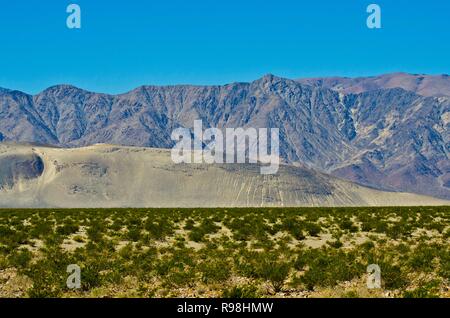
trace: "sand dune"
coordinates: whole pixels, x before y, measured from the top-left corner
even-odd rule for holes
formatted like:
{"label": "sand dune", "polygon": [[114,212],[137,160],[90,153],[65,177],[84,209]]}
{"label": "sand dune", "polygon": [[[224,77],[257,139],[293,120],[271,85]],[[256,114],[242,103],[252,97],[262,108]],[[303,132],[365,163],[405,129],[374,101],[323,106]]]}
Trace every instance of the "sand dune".
{"label": "sand dune", "polygon": [[198,207],[265,206],[369,206],[392,205],[448,205],[449,201],[414,194],[377,191],[301,167],[281,166],[278,175],[260,175],[259,165],[249,164],[214,165],[200,164],[174,164],[171,160],[169,150],[161,149],[98,145],[81,148],[66,149],[28,145],[0,144],[0,207]]}

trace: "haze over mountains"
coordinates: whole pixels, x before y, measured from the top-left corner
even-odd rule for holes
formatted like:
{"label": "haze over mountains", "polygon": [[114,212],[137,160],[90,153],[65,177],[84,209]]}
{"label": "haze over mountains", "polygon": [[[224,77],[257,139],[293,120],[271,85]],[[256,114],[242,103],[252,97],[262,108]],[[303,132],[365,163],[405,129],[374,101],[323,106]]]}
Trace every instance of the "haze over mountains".
{"label": "haze over mountains", "polygon": [[300,164],[375,188],[418,193],[450,199],[450,126],[450,85],[448,76],[411,75],[400,73],[376,77],[353,79],[344,78],[291,80],[269,75],[250,83],[236,83],[220,86],[143,86],[122,95],[97,94],[66,85],[54,86],[34,96],[18,91],[0,90],[0,140],[16,142],[32,142],[67,147],[83,146],[99,143],[166,148],[173,146],[170,137],[172,130],[178,127],[192,127],[195,119],[202,119],[205,127],[264,127],[280,129],[280,153],[285,163]]}

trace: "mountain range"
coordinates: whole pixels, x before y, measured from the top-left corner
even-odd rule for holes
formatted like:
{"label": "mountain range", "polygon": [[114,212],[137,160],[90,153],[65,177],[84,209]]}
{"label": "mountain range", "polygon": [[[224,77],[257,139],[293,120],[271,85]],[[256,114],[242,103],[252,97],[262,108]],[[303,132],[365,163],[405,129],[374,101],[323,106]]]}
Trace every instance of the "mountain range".
{"label": "mountain range", "polygon": [[365,78],[284,79],[270,74],[250,83],[235,83],[219,86],[142,86],[124,94],[112,95],[89,92],[69,85],[53,86],[36,95],[30,95],[19,91],[0,89],[0,141],[17,142],[30,142],[61,147],[75,147],[103,143],[161,148],[169,148],[173,146],[170,136],[173,129],[180,127],[192,127],[195,119],[202,119],[204,127],[264,127],[280,129],[280,155],[285,163],[304,166],[378,189],[419,193],[450,200],[450,133],[450,81],[447,75],[432,76],[397,73]]}

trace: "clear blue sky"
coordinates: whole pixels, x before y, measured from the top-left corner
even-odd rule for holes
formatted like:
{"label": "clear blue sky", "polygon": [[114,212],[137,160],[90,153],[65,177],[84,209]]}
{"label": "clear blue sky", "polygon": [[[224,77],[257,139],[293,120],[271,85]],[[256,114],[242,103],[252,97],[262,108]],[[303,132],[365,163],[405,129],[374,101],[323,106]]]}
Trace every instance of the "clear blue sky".
{"label": "clear blue sky", "polygon": [[[372,75],[398,71],[435,74],[450,73],[450,0],[307,0],[160,0],[19,0],[9,1],[3,0],[0,4],[0,86],[35,93],[54,84],[67,83],[98,92],[121,93],[143,84],[221,84],[237,81],[250,81],[268,73],[290,78],[339,75],[346,76]],[[371,2],[381,5],[383,30],[369,30],[366,26],[366,8]],[[69,30],[66,26],[66,6],[71,3],[80,4],[82,11],[82,30]]]}

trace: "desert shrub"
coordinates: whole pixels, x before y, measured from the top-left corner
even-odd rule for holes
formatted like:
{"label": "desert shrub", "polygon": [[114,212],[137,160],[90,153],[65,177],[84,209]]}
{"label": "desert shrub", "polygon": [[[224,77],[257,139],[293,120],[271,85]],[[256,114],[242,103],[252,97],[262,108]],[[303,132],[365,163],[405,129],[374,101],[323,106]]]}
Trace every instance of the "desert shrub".
{"label": "desert shrub", "polygon": [[434,268],[433,260],[439,256],[439,248],[435,246],[421,244],[413,251],[410,257],[409,261],[409,265],[415,270],[419,270],[427,272],[432,271]]}
{"label": "desert shrub", "polygon": [[340,248],[344,245],[343,244],[340,240],[336,240],[332,241],[329,241],[327,242],[329,246],[333,247],[334,248]]}
{"label": "desert shrub", "polygon": [[314,237],[319,235],[321,231],[321,227],[318,225],[310,222],[306,222],[304,225],[305,230],[309,233],[309,235]]}
{"label": "desert shrub", "polygon": [[13,252],[8,258],[8,262],[12,267],[19,268],[25,268],[29,263],[32,259],[32,253],[29,251],[25,249],[21,249]]}
{"label": "desert shrub", "polygon": [[84,242],[84,238],[80,235],[77,235],[73,237],[73,239],[75,242],[82,243]]}
{"label": "desert shrub", "polygon": [[295,227],[291,229],[290,228],[290,232],[293,237],[298,240],[304,240],[305,238],[305,236],[302,229],[299,227]]}
{"label": "desert shrub", "polygon": [[102,226],[97,222],[87,228],[86,232],[88,236],[89,240],[90,240],[93,242],[100,242],[103,238],[103,234],[104,227]]}
{"label": "desert shrub", "polygon": [[155,265],[155,270],[158,275],[163,276],[167,275],[170,271],[175,269],[182,270],[188,267],[195,267],[195,262],[193,256],[189,250],[176,250],[171,254],[165,254],[160,258],[156,260]]}
{"label": "desert shrub", "polygon": [[419,287],[418,287],[413,290],[409,290],[404,292],[403,295],[404,298],[439,298],[439,291],[440,283],[438,280],[434,280],[426,283],[421,283]]}
{"label": "desert shrub", "polygon": [[115,218],[112,223],[109,227],[109,229],[115,232],[116,232],[120,231],[123,227],[123,222],[119,219]]}
{"label": "desert shrub", "polygon": [[339,224],[339,225],[342,230],[346,230],[353,233],[358,231],[358,227],[349,219],[343,219]]}
{"label": "desert shrub", "polygon": [[304,274],[300,277],[299,281],[304,284],[307,289],[311,290],[316,286],[322,286],[331,287],[342,281],[348,281],[362,274],[365,268],[356,259],[355,254],[348,252],[344,252],[340,250],[330,249],[324,249],[322,250],[311,250],[306,256],[308,268]]}
{"label": "desert shrub", "polygon": [[102,278],[100,274],[101,269],[98,263],[93,262],[86,265],[81,269],[81,286],[82,290],[87,291],[91,290],[94,288],[101,286],[102,282]]}
{"label": "desert shrub", "polygon": [[5,241],[5,239],[14,235],[15,233],[16,235],[16,231],[10,228],[10,226],[2,225],[0,225],[0,239],[1,241]]}
{"label": "desert shrub", "polygon": [[410,230],[406,227],[401,225],[402,224],[394,224],[386,228],[385,232],[387,236],[393,239],[397,239],[403,236],[406,236],[410,234]]}
{"label": "desert shrub", "polygon": [[221,228],[215,224],[211,219],[203,219],[200,225],[192,227],[192,228],[188,236],[191,241],[200,242],[205,241],[205,235],[215,233]]}
{"label": "desert shrub", "polygon": [[136,242],[140,240],[141,236],[141,232],[140,228],[136,227],[132,227],[128,229],[127,235],[126,237],[132,241]]}
{"label": "desert shrub", "polygon": [[212,234],[217,232],[220,228],[219,226],[215,224],[213,220],[208,218],[209,219],[203,219],[202,223],[201,223],[200,227],[205,234]]}
{"label": "desert shrub", "polygon": [[383,260],[378,262],[381,272],[381,278],[385,288],[389,290],[403,289],[408,283],[408,280],[405,272],[399,265],[395,265],[392,261]]}
{"label": "desert shrub", "polygon": [[130,260],[132,258],[134,250],[134,247],[132,243],[129,243],[119,249],[118,253],[120,257],[126,260]]}
{"label": "desert shrub", "polygon": [[8,261],[6,257],[1,255],[0,256],[0,270],[2,270],[8,268],[10,266]]}
{"label": "desert shrub", "polygon": [[[123,265],[120,261],[114,261],[114,265],[110,269],[103,272],[102,271],[101,278],[101,284],[109,284],[120,285],[124,280],[124,276],[127,272]],[[142,277],[139,271],[136,275],[141,279],[142,279]]]}
{"label": "desert shrub", "polygon": [[31,288],[26,292],[30,298],[53,298],[60,297],[62,293],[62,290],[59,285],[55,283],[51,277],[42,276],[38,276],[33,279],[33,284]]}
{"label": "desert shrub", "polygon": [[68,256],[59,249],[53,248],[44,250],[46,257],[38,259],[35,263],[31,263],[25,268],[21,272],[33,280],[33,286],[28,292],[29,297],[36,297],[40,298],[53,297],[59,297],[62,293],[66,286],[67,272],[66,274],[67,265],[74,263],[68,257]]}
{"label": "desert shrub", "polygon": [[224,290],[221,297],[224,298],[231,298],[235,299],[242,298],[259,298],[259,293],[258,295],[257,287],[253,285],[246,285],[242,286],[234,286],[230,288]]}
{"label": "desert shrub", "polygon": [[188,219],[185,224],[184,229],[187,230],[191,230],[193,229],[195,224],[194,220],[190,219]]}
{"label": "desert shrub", "polygon": [[254,278],[259,278],[258,269],[258,264],[262,258],[260,253],[253,251],[245,249],[241,249],[238,253],[234,255],[234,262],[237,273],[245,277]]}
{"label": "desert shrub", "polygon": [[195,271],[191,268],[183,268],[185,269],[181,270],[176,269],[172,271],[170,271],[167,275],[163,277],[164,285],[170,287],[175,287],[190,286],[194,284],[197,280]]}
{"label": "desert shrub", "polygon": [[293,263],[293,267],[297,270],[300,271],[305,269],[308,264],[310,258],[309,253],[310,255],[309,251],[305,251],[301,250],[297,253],[297,256],[294,261]]}
{"label": "desert shrub", "polygon": [[440,256],[440,265],[439,274],[445,279],[450,280],[450,249],[447,248],[446,250],[442,251],[441,255]]}
{"label": "desert shrub", "polygon": [[293,217],[288,217],[284,219],[280,228],[280,230],[284,230],[290,233],[294,238],[298,240],[302,240],[306,238],[305,237],[303,233],[303,227],[302,227],[300,222],[299,222]]}
{"label": "desert shrub", "polygon": [[375,227],[375,231],[378,233],[386,233],[388,229],[388,223],[384,221],[380,221],[376,223]]}
{"label": "desert shrub", "polygon": [[6,245],[8,248],[5,249],[9,252],[10,252],[20,245],[28,243],[28,234],[25,232],[23,232],[12,229],[8,226],[0,226],[0,242]]}
{"label": "desert shrub", "polygon": [[200,242],[204,241],[204,237],[206,233],[200,228],[199,227],[195,227],[189,232],[188,236],[189,240],[196,242]]}
{"label": "desert shrub", "polygon": [[363,221],[361,224],[361,230],[364,232],[369,232],[374,229],[375,229],[375,226],[369,221]]}
{"label": "desert shrub", "polygon": [[450,237],[450,228],[448,229],[447,229],[443,235],[444,238],[449,239]]}
{"label": "desert shrub", "polygon": [[279,292],[282,288],[289,273],[290,268],[290,264],[286,262],[271,260],[262,263],[260,270],[260,276],[265,279],[269,281],[276,292]]}
{"label": "desert shrub", "polygon": [[407,244],[403,243],[399,243],[395,248],[396,251],[402,256],[403,256],[407,257],[408,255],[411,251],[411,246]]}
{"label": "desert shrub", "polygon": [[140,254],[136,255],[137,256],[133,258],[133,264],[132,266],[134,269],[138,274],[141,278],[148,277],[150,274],[151,276],[150,271],[154,269],[156,259],[157,259],[158,254],[157,249],[153,247]]}
{"label": "desert shrub", "polygon": [[424,225],[424,228],[431,230],[435,230],[439,232],[439,233],[443,233],[444,229],[445,229],[446,225],[445,223],[437,222],[431,222],[431,223]]}
{"label": "desert shrub", "polygon": [[211,261],[213,260],[208,260],[200,265],[200,269],[202,276],[202,281],[205,283],[218,283],[226,281],[231,275],[231,267],[230,262],[226,260],[219,260]]}
{"label": "desert shrub", "polygon": [[74,224],[65,224],[60,226],[59,225],[56,229],[56,232],[57,234],[66,236],[72,234],[76,233],[79,229],[79,226]]}
{"label": "desert shrub", "polygon": [[30,233],[31,237],[36,238],[44,238],[48,235],[52,233],[53,233],[53,225],[49,222],[42,221],[38,221],[31,230]]}
{"label": "desert shrub", "polygon": [[148,218],[144,226],[145,229],[149,232],[151,237],[158,240],[162,240],[173,233],[173,228],[172,224],[168,220],[164,218],[160,219],[154,219]]}
{"label": "desert shrub", "polygon": [[373,241],[367,241],[359,245],[359,247],[366,251],[367,251],[371,250],[375,248],[375,245]]}
{"label": "desert shrub", "polygon": [[233,239],[237,241],[248,241],[252,239],[261,240],[267,239],[267,236],[272,227],[266,224],[264,220],[263,216],[258,213],[250,213],[248,214],[241,215],[238,217],[234,218],[230,221],[224,222],[225,225],[232,231],[233,235]]}
{"label": "desert shrub", "polygon": [[349,291],[344,293],[341,297],[344,298],[359,298],[358,292],[353,290],[351,290]]}

